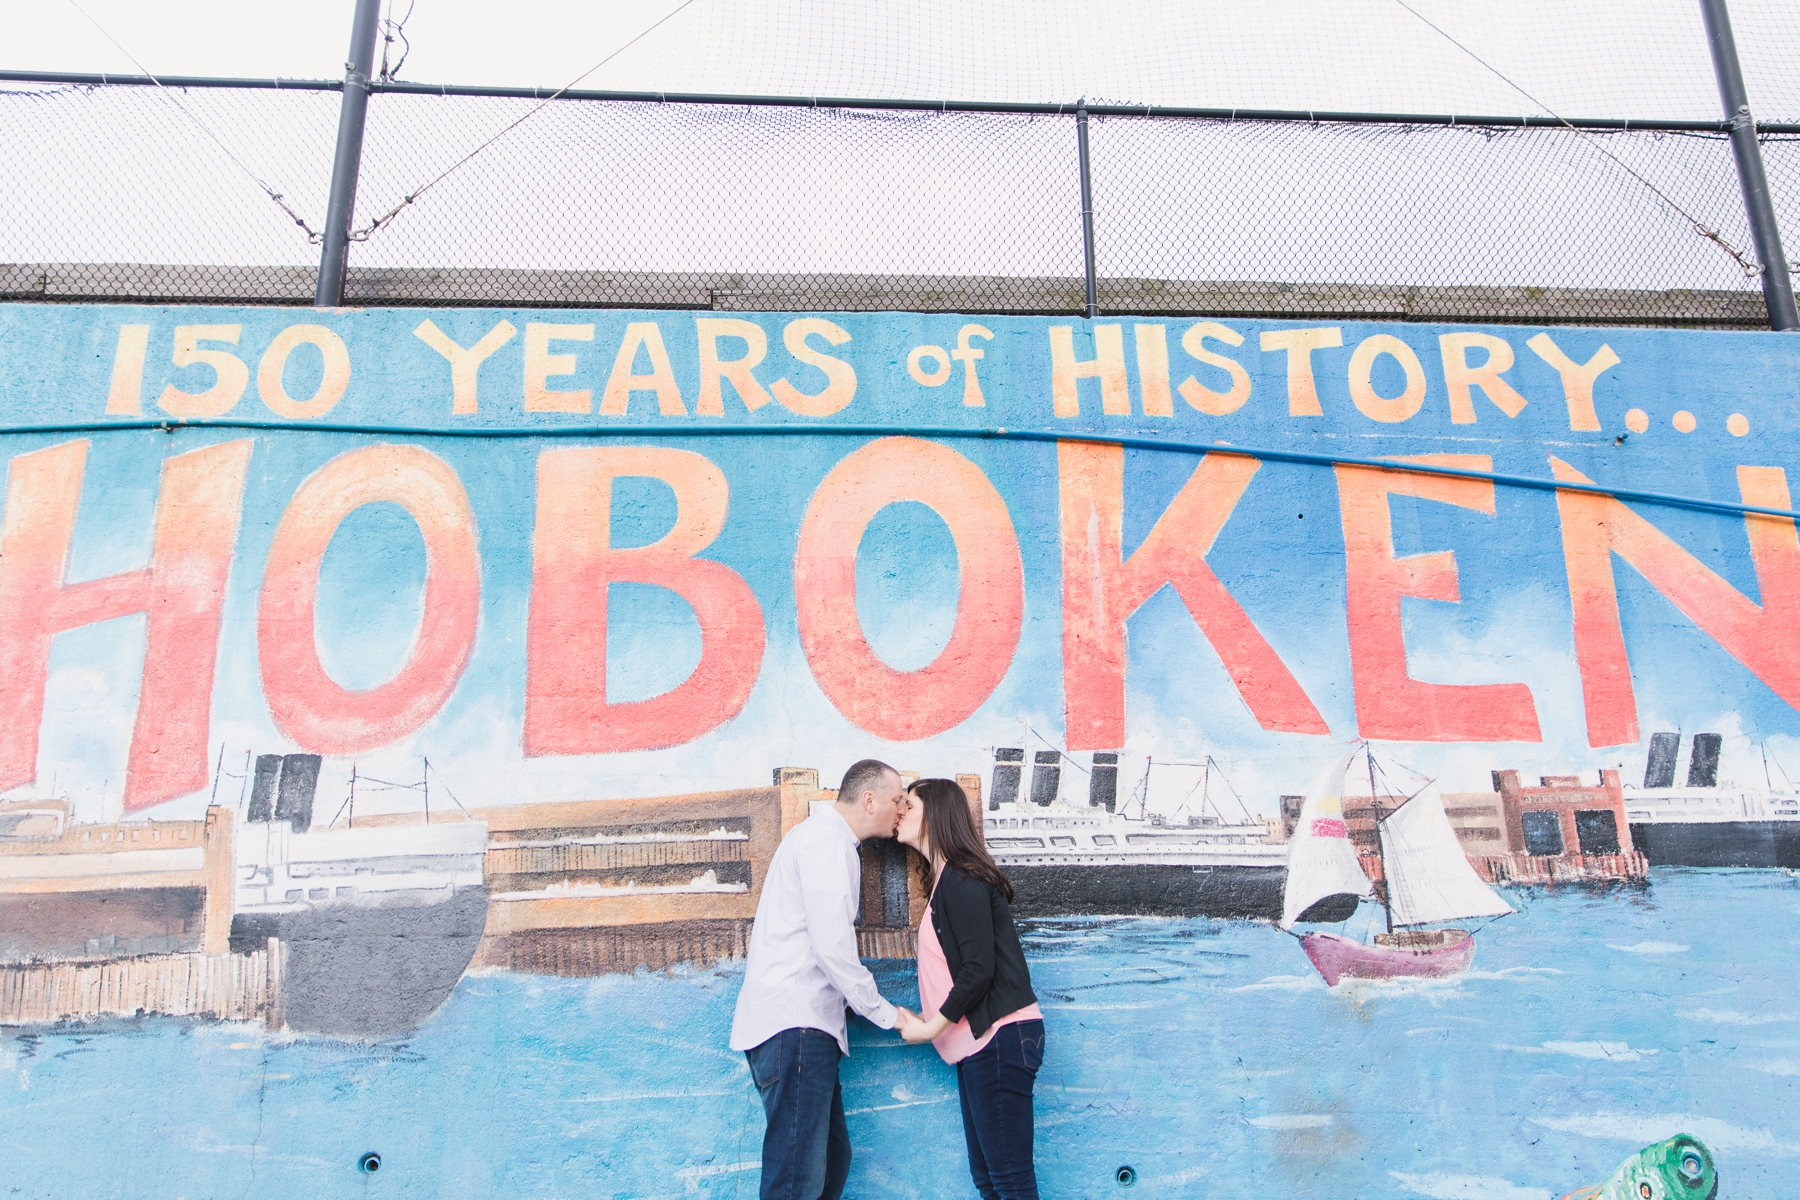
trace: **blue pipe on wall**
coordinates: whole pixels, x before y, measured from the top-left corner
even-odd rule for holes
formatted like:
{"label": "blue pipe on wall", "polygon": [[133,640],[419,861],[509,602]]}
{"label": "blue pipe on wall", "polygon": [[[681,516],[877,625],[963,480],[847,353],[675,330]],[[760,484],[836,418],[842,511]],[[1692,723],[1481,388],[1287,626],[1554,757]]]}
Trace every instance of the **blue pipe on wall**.
{"label": "blue pipe on wall", "polygon": [[1046,443],[1069,442],[1188,454],[1229,453],[1263,460],[1328,466],[1349,465],[1399,472],[1469,479],[1534,490],[1578,492],[1654,504],[1735,515],[1754,514],[1800,521],[1800,512],[1781,509],[1598,484],[1573,483],[1516,474],[1478,471],[1430,464],[1219,443],[1195,443],[1154,438],[988,427],[847,424],[814,426],[797,424],[721,426],[651,424],[631,426],[605,425],[447,429],[430,427],[236,419],[199,422],[143,420],[139,419],[0,427],[0,435],[35,435],[121,431],[226,429],[334,433],[386,436],[473,438],[555,438],[578,437],[631,438],[766,436],[911,436],[938,439],[1010,440]]}

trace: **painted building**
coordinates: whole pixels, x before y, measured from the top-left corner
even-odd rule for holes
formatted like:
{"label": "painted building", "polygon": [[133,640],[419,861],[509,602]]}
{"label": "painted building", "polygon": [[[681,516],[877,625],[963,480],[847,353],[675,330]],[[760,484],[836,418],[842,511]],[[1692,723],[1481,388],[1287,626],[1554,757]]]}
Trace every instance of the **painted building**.
{"label": "painted building", "polygon": [[1517,770],[1501,770],[1493,773],[1495,788],[1503,802],[1509,850],[1522,850],[1531,855],[1554,856],[1565,854],[1609,855],[1632,849],[1618,770],[1601,770],[1598,785],[1584,785],[1579,775],[1544,776],[1537,787],[1522,787]]}

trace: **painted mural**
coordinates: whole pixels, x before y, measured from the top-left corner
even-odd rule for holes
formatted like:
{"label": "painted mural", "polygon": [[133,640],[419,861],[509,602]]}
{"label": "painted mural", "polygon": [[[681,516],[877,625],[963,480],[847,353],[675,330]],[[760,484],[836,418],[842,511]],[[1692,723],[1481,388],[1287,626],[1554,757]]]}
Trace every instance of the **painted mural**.
{"label": "painted mural", "polygon": [[[1039,1172],[1050,1195],[1787,1197],[1800,1151],[1800,551],[1791,496],[1800,342],[1779,334],[1114,318],[0,306],[0,1182],[10,1195],[753,1196],[763,1116],[726,1034],[763,872],[781,839],[860,757],[964,784],[993,857],[1009,873],[1054,1052],[1038,1078]],[[955,1083],[940,1060],[854,1019],[844,1079],[856,1157],[850,1195],[964,1195]],[[924,895],[900,845],[865,842],[859,941],[887,995],[916,1005],[911,963]]]}

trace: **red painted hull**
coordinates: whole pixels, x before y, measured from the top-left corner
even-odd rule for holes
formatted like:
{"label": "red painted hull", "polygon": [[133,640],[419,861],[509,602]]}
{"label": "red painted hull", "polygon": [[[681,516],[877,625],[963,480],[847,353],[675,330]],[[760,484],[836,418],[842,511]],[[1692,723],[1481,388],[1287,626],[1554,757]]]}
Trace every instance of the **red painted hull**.
{"label": "red painted hull", "polygon": [[1343,978],[1378,979],[1407,978],[1444,978],[1462,973],[1471,966],[1475,946],[1472,934],[1448,946],[1428,949],[1410,949],[1369,944],[1327,933],[1307,933],[1300,938],[1302,947],[1329,987],[1334,986]]}

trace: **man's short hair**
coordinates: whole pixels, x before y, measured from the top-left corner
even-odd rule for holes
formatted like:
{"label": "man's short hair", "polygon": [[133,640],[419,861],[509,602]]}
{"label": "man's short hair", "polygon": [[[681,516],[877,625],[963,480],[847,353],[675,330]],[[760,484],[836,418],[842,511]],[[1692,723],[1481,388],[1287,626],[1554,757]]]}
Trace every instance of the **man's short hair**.
{"label": "man's short hair", "polygon": [[872,791],[883,777],[890,774],[898,776],[898,772],[891,766],[879,760],[865,759],[853,764],[846,772],[840,785],[837,798],[840,803],[857,800],[864,791]]}

